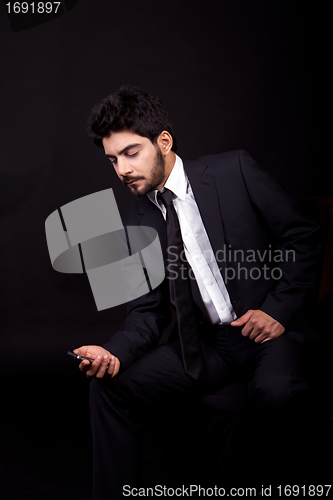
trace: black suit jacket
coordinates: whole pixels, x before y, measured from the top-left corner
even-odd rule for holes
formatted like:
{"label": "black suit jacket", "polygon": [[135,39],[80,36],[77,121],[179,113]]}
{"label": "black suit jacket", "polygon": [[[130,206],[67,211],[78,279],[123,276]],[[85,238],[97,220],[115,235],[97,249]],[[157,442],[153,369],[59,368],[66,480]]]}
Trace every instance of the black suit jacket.
{"label": "black suit jacket", "polygon": [[[293,330],[301,341],[305,336],[299,321],[309,292],[314,284],[317,271],[318,256],[321,249],[318,226],[304,215],[298,203],[290,197],[282,187],[254,162],[245,151],[232,151],[227,153],[203,157],[196,161],[184,161],[184,167],[187,174],[220,270],[225,282],[235,311],[238,317],[250,309],[260,309],[280,322],[286,329]],[[129,304],[127,318],[122,327],[104,347],[116,355],[120,360],[123,369],[136,359],[158,342],[164,329],[170,321],[170,306],[168,280],[164,281],[159,287]],[[164,219],[159,209],[146,197],[137,198],[125,217],[124,224],[150,226],[157,230],[160,238],[162,249],[166,250],[166,232]],[[195,286],[193,290],[195,300],[200,303],[199,291]]]}

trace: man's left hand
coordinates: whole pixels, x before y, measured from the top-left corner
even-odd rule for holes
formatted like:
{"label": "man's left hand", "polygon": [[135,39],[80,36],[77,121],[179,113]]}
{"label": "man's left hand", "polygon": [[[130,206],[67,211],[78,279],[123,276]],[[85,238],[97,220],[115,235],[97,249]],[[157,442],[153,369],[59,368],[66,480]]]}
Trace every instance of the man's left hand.
{"label": "man's left hand", "polygon": [[244,326],[241,332],[243,336],[248,337],[257,343],[261,343],[271,339],[277,338],[283,334],[285,330],[282,324],[267,314],[260,310],[248,310],[246,313],[231,323],[231,326],[237,327]]}

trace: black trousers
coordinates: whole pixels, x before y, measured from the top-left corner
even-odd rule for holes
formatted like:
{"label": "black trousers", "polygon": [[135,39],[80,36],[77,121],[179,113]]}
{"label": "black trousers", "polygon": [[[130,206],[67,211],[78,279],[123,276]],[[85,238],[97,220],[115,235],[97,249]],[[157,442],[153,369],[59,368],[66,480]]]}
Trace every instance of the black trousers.
{"label": "black trousers", "polygon": [[[239,459],[240,470],[252,465],[254,470],[261,470],[268,460],[273,458],[266,455],[267,451],[273,451],[272,456],[281,461],[276,450],[270,450],[268,444],[270,431],[274,437],[280,436],[284,423],[290,430],[291,421],[288,417],[289,409],[307,394],[308,388],[305,372],[305,355],[303,345],[286,332],[279,338],[259,344],[241,335],[241,329],[229,326],[211,327],[206,340],[201,342],[206,368],[200,380],[196,382],[184,373],[179,340],[153,348],[112,380],[92,380],[90,387],[91,420],[93,437],[93,478],[94,500],[123,499],[123,485],[141,486],[141,437],[140,408],[156,408],[178,398],[201,395],[213,391],[221,385],[231,371],[238,370],[246,377],[252,410],[245,419],[245,427],[250,437],[246,452]],[[248,446],[253,446],[254,453],[249,453]],[[276,466],[270,463],[269,469]]]}

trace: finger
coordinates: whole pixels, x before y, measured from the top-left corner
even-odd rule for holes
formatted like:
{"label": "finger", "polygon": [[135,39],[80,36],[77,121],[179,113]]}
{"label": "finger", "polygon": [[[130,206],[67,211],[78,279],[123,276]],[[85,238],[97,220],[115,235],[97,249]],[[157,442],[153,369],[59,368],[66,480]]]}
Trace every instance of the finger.
{"label": "finger", "polygon": [[259,344],[260,343],[265,342],[263,341],[268,340],[268,336],[265,332],[261,332],[254,338],[254,342]]}
{"label": "finger", "polygon": [[266,337],[266,333],[267,333],[264,326],[259,321],[258,323],[254,323],[254,324],[250,333],[248,337],[252,340],[258,339],[257,338],[262,336],[263,338]]}
{"label": "finger", "polygon": [[88,377],[94,377],[96,374],[101,364],[102,360],[102,356],[100,355],[96,357],[96,358],[90,365],[86,371],[87,378]]}
{"label": "finger", "polygon": [[260,341],[262,343],[268,340],[272,340],[277,338],[283,334],[285,330],[283,326],[279,324],[278,325],[278,326],[274,328],[267,332],[266,333]]}
{"label": "finger", "polygon": [[241,326],[247,323],[251,317],[253,313],[253,310],[249,310],[243,315],[237,319],[235,321],[231,322],[231,326],[236,326],[234,327]]}
{"label": "finger", "polygon": [[116,363],[115,367],[113,371],[113,377],[119,372],[120,368],[120,362],[118,358],[116,358]]}
{"label": "finger", "polygon": [[267,322],[262,319],[260,315],[256,312],[254,312],[254,313],[251,317],[248,322],[245,326],[242,331],[243,335],[248,336],[252,340],[256,339],[260,334],[264,334],[268,333],[269,329],[268,328]]}
{"label": "finger", "polygon": [[115,358],[115,365],[112,377],[114,377],[119,372],[120,368],[120,362],[118,358]]}
{"label": "finger", "polygon": [[82,346],[79,348],[77,348],[73,350],[74,353],[78,355],[85,356],[86,356],[87,351],[88,347],[89,346]]}
{"label": "finger", "polygon": [[268,324],[261,324],[261,326],[259,322],[260,328],[260,333],[254,338],[255,342],[260,343],[261,343],[266,340],[268,340],[275,337],[274,333],[274,329],[272,325]]}
{"label": "finger", "polygon": [[252,327],[250,327],[247,323],[244,328],[241,330],[241,334],[245,337],[249,337],[252,331]]}
{"label": "finger", "polygon": [[252,339],[256,337],[259,333],[258,329],[254,316],[251,316],[251,317],[247,322],[243,328],[241,332],[243,336],[248,337],[249,337]]}
{"label": "finger", "polygon": [[101,362],[98,368],[95,376],[97,377],[95,378],[104,378],[105,375],[107,371],[109,363],[109,357],[108,355],[104,355],[101,360]]}
{"label": "finger", "polygon": [[79,365],[79,367],[80,371],[85,373],[89,368],[91,364],[88,360],[83,360]]}
{"label": "finger", "polygon": [[107,370],[107,376],[112,377],[115,368],[116,360],[115,356],[111,356],[109,362],[109,364]]}

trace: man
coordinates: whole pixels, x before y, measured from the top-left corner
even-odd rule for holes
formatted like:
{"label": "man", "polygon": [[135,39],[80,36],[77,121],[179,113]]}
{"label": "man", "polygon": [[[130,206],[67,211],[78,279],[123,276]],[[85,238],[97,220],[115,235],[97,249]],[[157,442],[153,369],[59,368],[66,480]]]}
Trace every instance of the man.
{"label": "man", "polygon": [[[279,415],[309,392],[304,371],[305,350],[316,338],[302,317],[308,294],[315,281],[317,259],[320,249],[317,226],[303,215],[297,203],[244,152],[236,151],[201,158],[197,161],[183,162],[175,153],[175,138],[170,120],[159,99],[135,88],[122,88],[94,108],[90,120],[90,133],[98,146],[102,147],[120,179],[137,198],[126,216],[125,224],[149,226],[157,230],[165,257],[166,278],[160,286],[129,304],[127,318],[121,329],[103,346],[83,346],[74,352],[95,359],[92,363],[83,360],[79,367],[91,379],[91,417],[94,447],[94,499],[121,498],[124,485],[140,485],[140,428],[136,410],[140,407],[154,407],[176,397],[212,391],[235,369],[245,374],[252,403],[261,416]],[[167,343],[157,345],[170,320],[172,308],[176,310],[178,333]],[[264,427],[264,419],[256,423],[254,432]],[[173,259],[171,248],[177,248],[177,256]],[[180,262],[179,238],[183,249]],[[181,268],[185,274],[178,280]]]}

